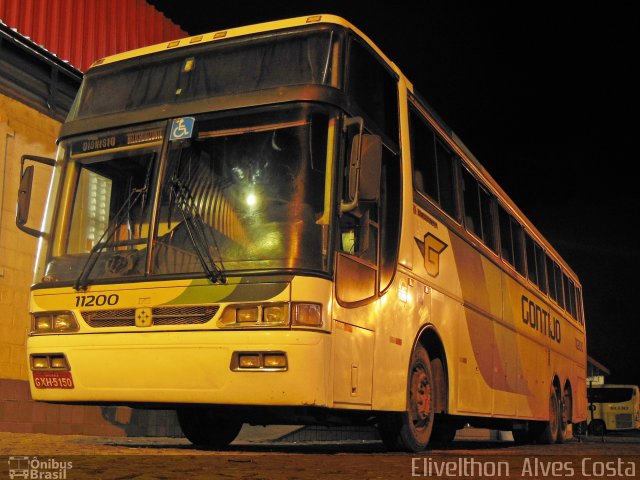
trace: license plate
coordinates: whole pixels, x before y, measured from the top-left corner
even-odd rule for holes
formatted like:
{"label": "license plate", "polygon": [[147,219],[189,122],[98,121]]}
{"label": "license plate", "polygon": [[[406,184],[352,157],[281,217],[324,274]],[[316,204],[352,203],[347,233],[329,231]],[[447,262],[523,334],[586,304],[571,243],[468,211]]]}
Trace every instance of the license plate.
{"label": "license plate", "polygon": [[58,372],[52,371],[33,371],[34,384],[36,388],[41,389],[53,388],[66,389],[73,389],[74,385],[71,372],[65,371]]}

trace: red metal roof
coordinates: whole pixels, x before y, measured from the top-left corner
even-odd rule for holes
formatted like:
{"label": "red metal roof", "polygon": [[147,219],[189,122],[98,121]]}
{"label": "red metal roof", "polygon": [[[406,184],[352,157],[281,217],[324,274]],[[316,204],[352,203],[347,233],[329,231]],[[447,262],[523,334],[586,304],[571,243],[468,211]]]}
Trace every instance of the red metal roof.
{"label": "red metal roof", "polygon": [[95,60],[120,52],[188,36],[187,33],[144,0],[0,0],[0,20],[17,31],[82,71],[86,71]]}

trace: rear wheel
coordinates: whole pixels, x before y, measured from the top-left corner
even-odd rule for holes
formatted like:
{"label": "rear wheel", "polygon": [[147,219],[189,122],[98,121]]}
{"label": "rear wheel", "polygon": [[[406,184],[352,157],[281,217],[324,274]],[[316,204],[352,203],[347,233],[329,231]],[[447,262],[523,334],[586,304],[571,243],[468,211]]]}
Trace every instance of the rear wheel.
{"label": "rear wheel", "polygon": [[554,386],[552,384],[549,397],[549,420],[542,423],[540,431],[537,439],[539,444],[552,444],[557,442],[559,435],[559,431],[561,420],[561,410],[557,392]]}
{"label": "rear wheel", "polygon": [[232,415],[210,408],[194,408],[177,409],[177,415],[180,426],[186,438],[195,445],[213,448],[223,448],[229,445],[237,436],[243,424],[241,420]]}
{"label": "rear wheel", "polygon": [[414,350],[412,357],[408,383],[407,411],[399,413],[391,413],[380,418],[378,426],[380,435],[386,447],[391,450],[404,450],[412,452],[418,452],[424,450],[427,446],[431,437],[434,426],[434,403],[435,395],[433,377],[428,354],[422,345],[418,344]]}
{"label": "rear wheel", "polygon": [[560,413],[558,433],[557,443],[563,443],[569,436],[569,424],[571,417],[571,411],[572,401],[570,389],[567,385],[563,390],[562,401],[560,407]]}
{"label": "rear wheel", "polygon": [[448,446],[454,440],[457,430],[457,425],[441,416],[440,417],[436,416],[429,443],[429,447],[436,447],[440,448]]}
{"label": "rear wheel", "polygon": [[516,429],[512,430],[512,435],[516,444],[521,445],[529,444],[533,443],[535,439],[535,434],[529,429],[533,427],[527,426],[527,429]]}

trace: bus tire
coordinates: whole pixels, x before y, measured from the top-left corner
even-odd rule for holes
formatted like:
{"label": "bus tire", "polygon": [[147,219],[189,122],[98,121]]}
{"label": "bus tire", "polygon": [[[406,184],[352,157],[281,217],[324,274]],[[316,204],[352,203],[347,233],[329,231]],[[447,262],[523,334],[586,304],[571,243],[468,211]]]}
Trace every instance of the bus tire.
{"label": "bus tire", "polygon": [[[529,429],[513,429],[512,433],[514,441],[517,445],[524,445],[534,443],[535,437]],[[532,426],[527,428],[533,428]]]}
{"label": "bus tire", "polygon": [[606,433],[606,426],[604,422],[604,421],[598,419],[590,422],[588,427],[588,431],[591,435],[600,436],[604,436]]}
{"label": "bus tire", "polygon": [[435,409],[435,402],[434,381],[431,368],[431,364],[427,353],[422,345],[418,343],[412,354],[407,390],[407,410],[403,412],[391,413],[384,415],[379,419],[378,428],[381,438],[387,449],[397,451],[421,452],[427,448],[434,427]]}
{"label": "bus tire", "polygon": [[569,423],[571,419],[571,409],[572,401],[570,389],[566,386],[563,391],[562,401],[560,407],[559,425],[557,443],[563,443],[569,436]]}
{"label": "bus tire", "polygon": [[452,443],[457,432],[457,426],[456,424],[436,416],[434,424],[429,442],[429,446],[432,447],[442,448],[447,446]]}
{"label": "bus tire", "polygon": [[186,438],[194,445],[211,448],[225,448],[236,438],[243,424],[241,420],[235,417],[211,408],[203,408],[191,407],[189,408],[182,408],[177,410],[177,415],[180,426]]}
{"label": "bus tire", "polygon": [[539,444],[552,444],[557,442],[559,435],[559,430],[562,414],[557,391],[552,384],[549,397],[549,420],[542,423],[537,439]]}

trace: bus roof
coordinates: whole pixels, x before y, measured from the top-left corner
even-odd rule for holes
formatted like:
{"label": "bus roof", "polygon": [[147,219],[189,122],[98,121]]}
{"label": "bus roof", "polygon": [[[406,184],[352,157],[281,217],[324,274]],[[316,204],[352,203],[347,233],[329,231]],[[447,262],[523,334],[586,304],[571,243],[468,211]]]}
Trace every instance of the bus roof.
{"label": "bus roof", "polygon": [[259,33],[279,30],[315,24],[324,23],[339,25],[354,32],[363,39],[399,74],[401,74],[395,64],[360,30],[342,17],[329,14],[319,14],[267,22],[212,32],[174,40],[120,53],[98,60],[92,64],[91,68],[120,61],[169,50],[197,45]]}

